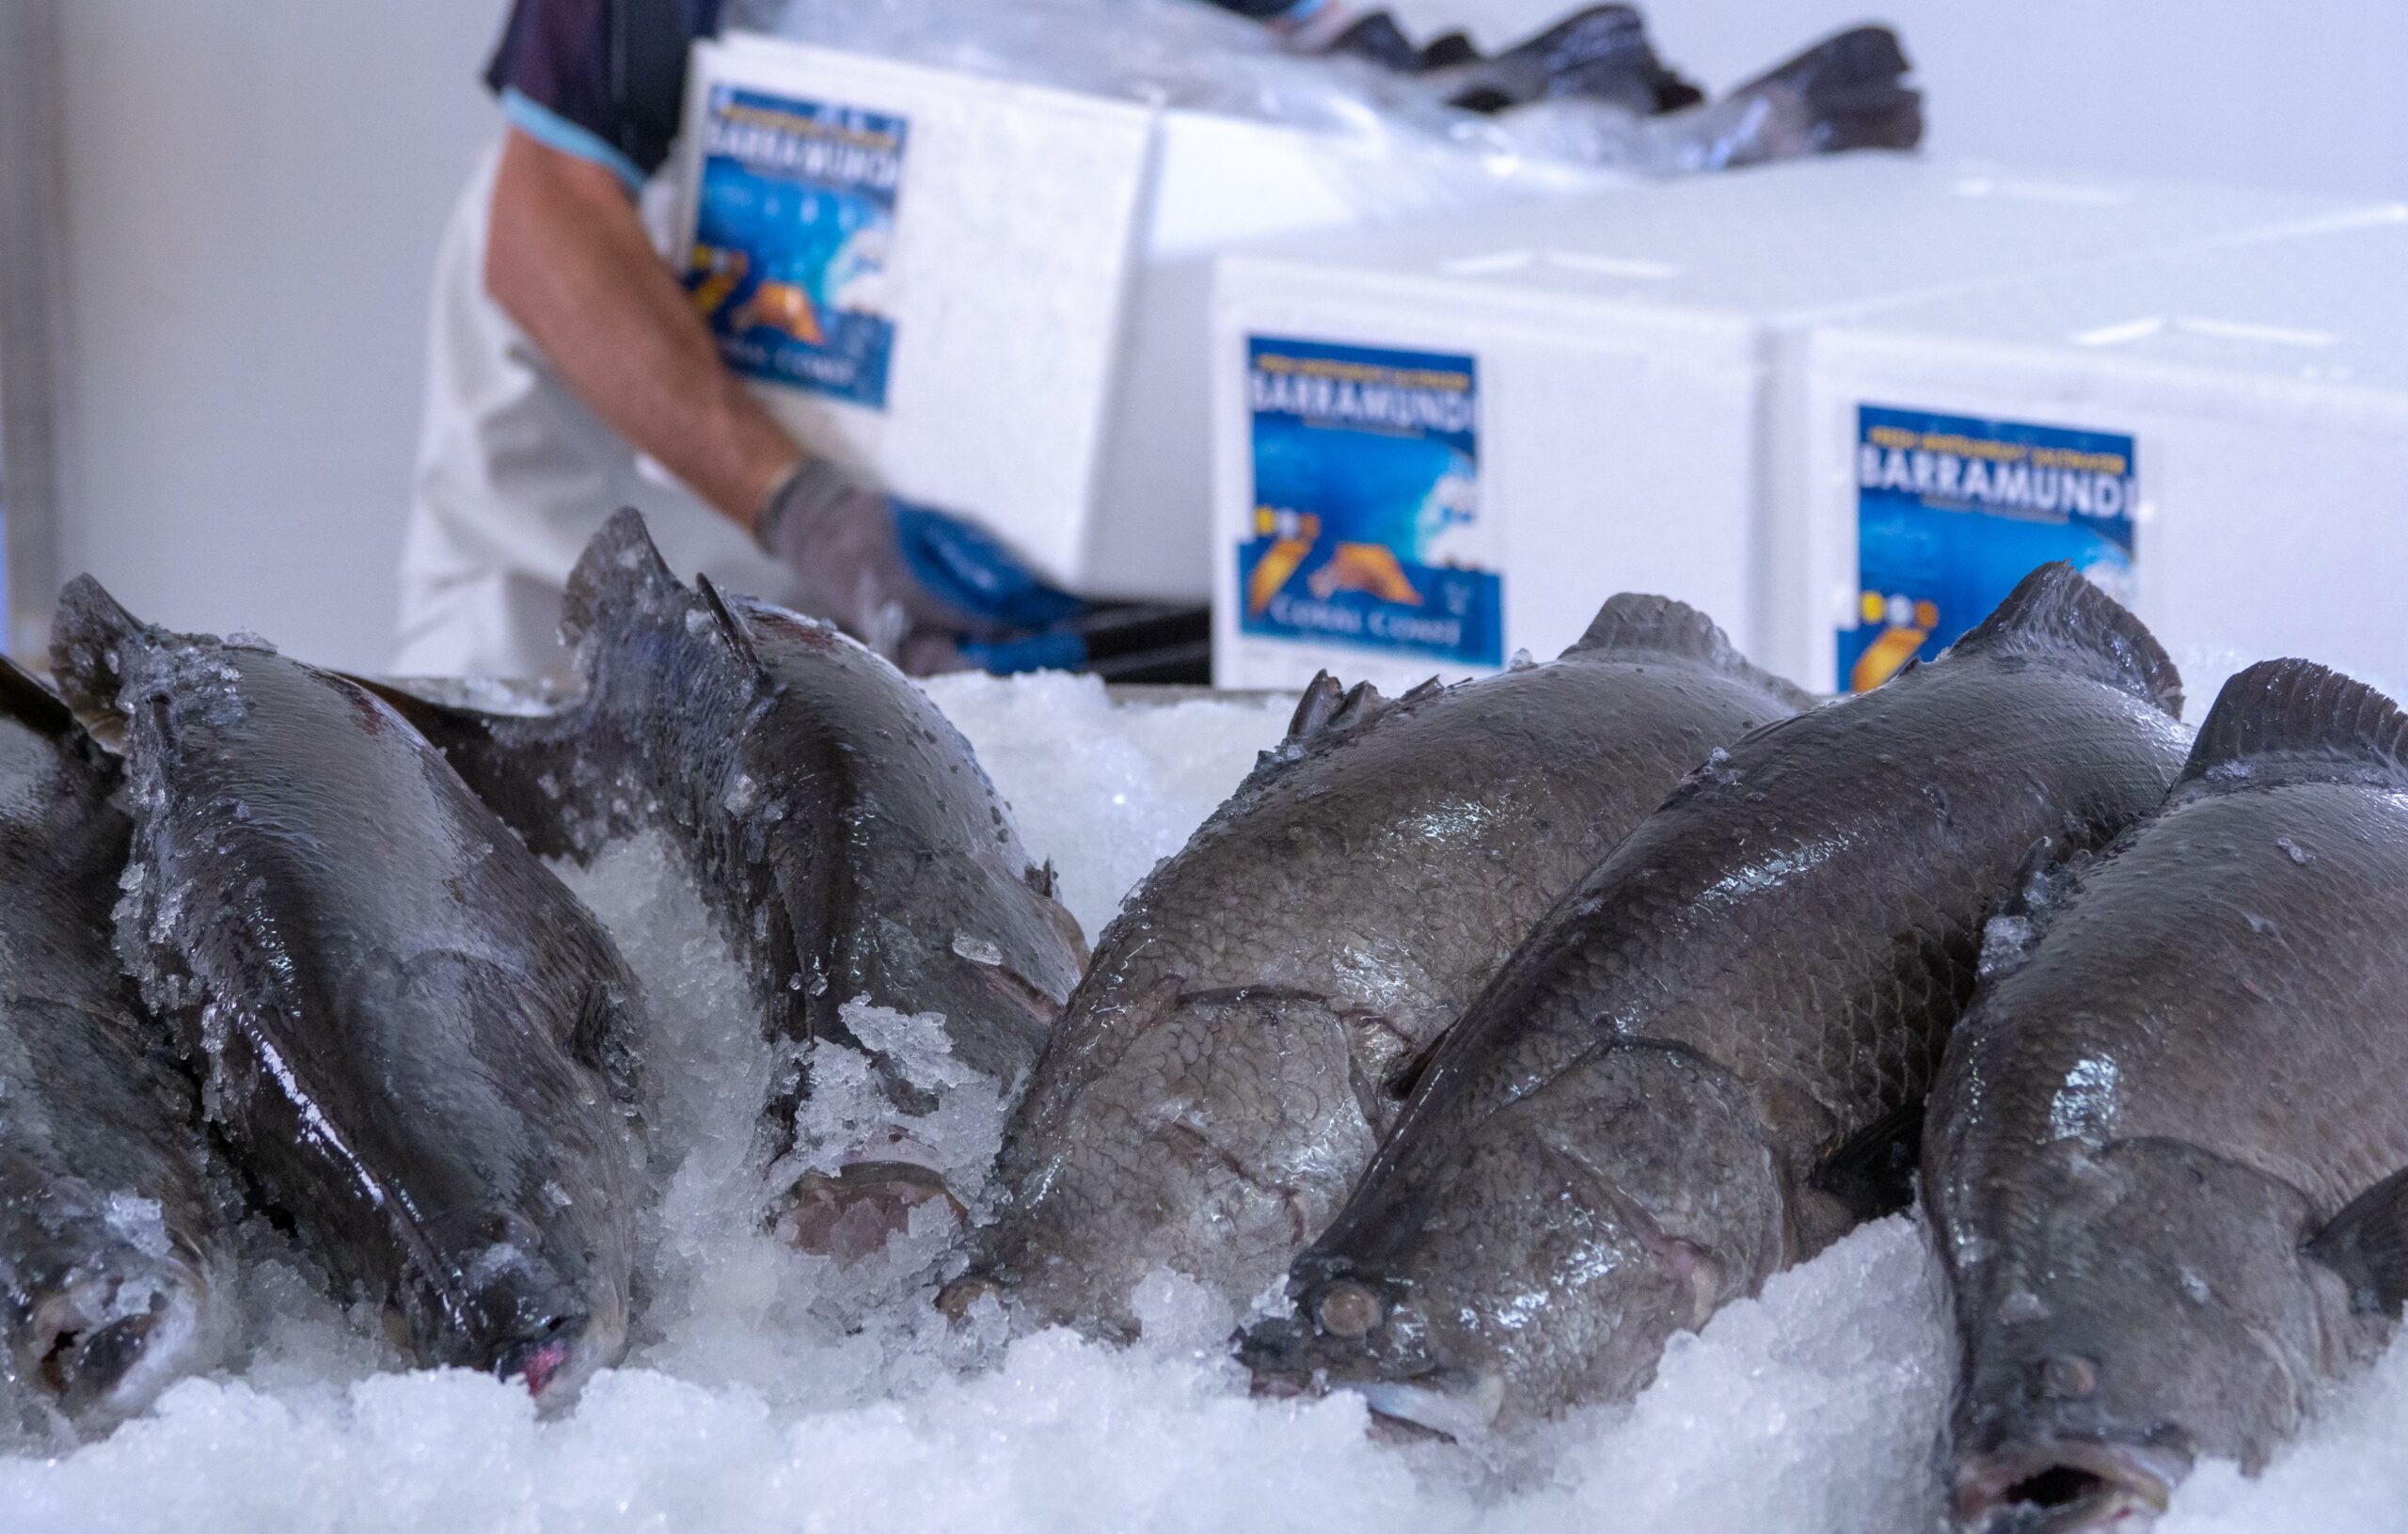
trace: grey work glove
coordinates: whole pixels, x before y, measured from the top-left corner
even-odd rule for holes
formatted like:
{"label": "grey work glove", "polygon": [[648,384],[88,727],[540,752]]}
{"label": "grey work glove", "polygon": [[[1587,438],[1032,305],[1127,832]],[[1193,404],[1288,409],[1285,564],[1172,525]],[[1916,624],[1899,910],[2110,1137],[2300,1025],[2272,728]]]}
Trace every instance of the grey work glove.
{"label": "grey work glove", "polygon": [[824,459],[803,463],[771,493],[754,528],[756,542],[800,580],[811,607],[914,674],[966,666],[960,645],[1044,630],[1077,618],[1086,605],[1043,581],[1003,544],[966,521],[860,484]]}
{"label": "grey work glove", "polygon": [[935,597],[923,597],[904,561],[895,537],[893,498],[855,482],[823,458],[805,461],[771,492],[753,529],[756,543],[794,575],[805,590],[804,605],[813,614],[833,622],[890,659],[897,659],[915,633],[962,631],[964,620]]}

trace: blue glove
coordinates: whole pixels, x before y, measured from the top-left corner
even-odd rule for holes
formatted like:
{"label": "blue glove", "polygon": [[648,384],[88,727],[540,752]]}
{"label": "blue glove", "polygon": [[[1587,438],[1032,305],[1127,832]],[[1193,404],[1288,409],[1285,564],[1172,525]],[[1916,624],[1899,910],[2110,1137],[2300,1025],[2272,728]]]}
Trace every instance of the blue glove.
{"label": "blue glove", "polygon": [[854,482],[824,460],[808,460],[772,492],[753,526],[759,546],[791,571],[805,590],[805,605],[912,672],[927,672],[977,662],[961,646],[1006,640],[1073,621],[1086,609],[1085,602],[1044,582],[999,540],[958,517],[905,502]]}
{"label": "blue glove", "polygon": [[1040,630],[1081,615],[1087,604],[1042,580],[1009,549],[983,529],[939,511],[890,499],[897,546],[912,577],[926,593],[988,629]]}

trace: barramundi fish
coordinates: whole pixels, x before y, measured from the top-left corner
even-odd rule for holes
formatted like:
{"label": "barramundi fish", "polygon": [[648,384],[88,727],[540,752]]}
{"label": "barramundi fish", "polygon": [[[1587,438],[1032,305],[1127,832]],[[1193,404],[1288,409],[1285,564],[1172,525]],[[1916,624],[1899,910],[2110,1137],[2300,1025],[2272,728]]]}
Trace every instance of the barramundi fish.
{"label": "barramundi fish", "polygon": [[2157,805],[2182,757],[2176,670],[2137,621],[2062,563],[2038,569],[1945,656],[1865,692],[1769,726],[1715,754],[1550,911],[1448,1034],[1399,1125],[1344,1209],[1295,1263],[1288,1285],[1296,1314],[1258,1327],[1244,1349],[1267,1388],[1324,1383],[1359,1389],[1381,1414],[1454,1435],[1633,1394],[1650,1380],[1665,1342],[1874,1212],[1904,1203],[1917,1113],[1950,1029],[1973,990],[1984,925],[2036,867],[2105,843]]}
{"label": "barramundi fish", "polygon": [[952,1305],[990,1284],[1013,1289],[1035,1315],[1113,1335],[1130,1331],[1129,1291],[1155,1267],[1185,1272],[1241,1307],[1275,1284],[1290,1259],[1333,1213],[1401,1108],[1417,1062],[1535,922],[1686,773],[1717,748],[1809,702],[1803,693],[1746,663],[1705,615],[1662,597],[1624,594],[1608,601],[1584,637],[1557,660],[1449,688],[1428,683],[1392,701],[1321,675],[1301,700],[1289,735],[1189,841],[1144,881],[1108,929],[1005,1144],[1000,1221],[981,1233],[970,1280],[947,1294]]}
{"label": "barramundi fish", "polygon": [[385,1307],[389,1331],[418,1361],[488,1370],[561,1400],[625,1347],[630,1270],[634,1132],[625,1105],[628,1043],[642,1034],[634,983],[600,925],[476,799],[413,728],[364,688],[249,641],[175,634],[136,621],[86,576],[60,595],[53,665],[77,712],[121,737],[133,825],[129,894],[118,930],[150,1007],[176,1026],[184,1056],[203,1080],[203,1108],[260,1199],[352,1291]]}
{"label": "barramundi fish", "polygon": [[563,631],[576,649],[578,688],[567,705],[534,716],[482,713],[388,691],[478,792],[542,856],[587,862],[616,838],[657,831],[681,860],[749,980],[769,1040],[795,1049],[821,1039],[861,1049],[874,1061],[893,1121],[840,1152],[834,1173],[788,1167],[805,1079],[793,1075],[764,1102],[762,1159],[772,1174],[764,1213],[806,1248],[856,1257],[907,1226],[913,1207],[939,1200],[967,1209],[978,1190],[946,1182],[947,1157],[911,1124],[933,1105],[926,1088],[845,1020],[847,1004],[862,1003],[910,1016],[938,1014],[952,1059],[1007,1093],[1022,1086],[1086,956],[1077,923],[1054,897],[1052,870],[1033,864],[973,750],[921,690],[886,661],[824,624],[673,575],[632,511],[621,512],[594,537],[568,582]]}
{"label": "barramundi fish", "polygon": [[1923,1190],[1951,1288],[1961,1353],[1950,1432],[1956,1516],[1985,1534],[2131,1530],[2154,1518],[2197,1457],[2235,1460],[2253,1472],[2394,1328],[2408,1285],[2408,716],[2363,685],[2302,660],[2253,665],[2226,684],[2163,809],[2039,909],[2029,947],[1993,957],[1997,973],[1957,1033],[1931,1099]]}
{"label": "barramundi fish", "polygon": [[0,1369],[40,1427],[59,1424],[87,1436],[143,1409],[168,1383],[216,1365],[239,1332],[223,1194],[209,1177],[197,1087],[117,957],[111,925],[132,827],[117,799],[119,767],[83,732],[63,702],[13,665],[0,658]]}

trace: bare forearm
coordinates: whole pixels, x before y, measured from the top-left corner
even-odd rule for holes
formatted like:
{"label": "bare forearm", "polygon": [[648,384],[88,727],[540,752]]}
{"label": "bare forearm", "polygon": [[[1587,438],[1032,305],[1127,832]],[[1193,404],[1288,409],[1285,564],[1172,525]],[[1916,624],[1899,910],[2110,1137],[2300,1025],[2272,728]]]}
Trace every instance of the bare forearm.
{"label": "bare forearm", "polygon": [[610,170],[546,147],[514,129],[507,134],[494,193],[484,274],[488,293],[537,345],[574,391],[626,440],[656,459],[711,505],[749,529],[768,493],[803,456],[794,442],[721,362],[707,329],[652,247],[634,207]]}

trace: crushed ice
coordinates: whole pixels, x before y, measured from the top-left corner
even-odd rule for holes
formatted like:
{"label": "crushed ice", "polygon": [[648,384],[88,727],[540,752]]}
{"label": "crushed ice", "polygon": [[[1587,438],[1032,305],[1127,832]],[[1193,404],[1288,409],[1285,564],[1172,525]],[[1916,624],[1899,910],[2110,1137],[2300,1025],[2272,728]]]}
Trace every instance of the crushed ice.
{"label": "crushed ice", "polygon": [[[523,1390],[463,1371],[404,1371],[372,1314],[345,1314],[285,1238],[257,1221],[245,1229],[241,1293],[253,1340],[239,1370],[174,1386],[149,1415],[74,1453],[0,1456],[0,1524],[13,1534],[277,1531],[888,1529],[1485,1530],[1924,1531],[1940,1510],[1930,1466],[1952,1367],[1935,1266],[1908,1217],[1870,1226],[1672,1344],[1654,1386],[1630,1405],[1580,1412],[1522,1442],[1482,1449],[1378,1441],[1357,1398],[1256,1401],[1221,1343],[1234,1319],[1198,1285],[1158,1273],[1134,1295],[1146,1337],[1121,1352],[1050,1330],[1009,1341],[1001,1309],[984,1298],[958,1328],[941,1321],[926,1259],[946,1232],[914,1230],[863,1273],[800,1257],[759,1229],[758,1103],[790,1061],[763,1038],[738,972],[689,886],[655,841],[611,846],[570,881],[621,938],[656,1022],[648,1131],[658,1202],[644,1223],[645,1318],[626,1365],[595,1377],[574,1411],[542,1419]],[[1095,932],[1126,889],[1207,814],[1285,724],[1281,702],[1196,702],[1141,711],[1114,706],[1092,681],[948,680],[931,688],[978,749],[1037,857],[1054,859],[1075,914]],[[2159,1534],[2392,1528],[2408,1495],[2408,1343],[2401,1344],[2257,1480],[2210,1463],[2179,1491]],[[854,1006],[846,1015],[865,1086],[872,1054],[941,1097],[972,1086],[929,1020]],[[812,1061],[831,1120],[805,1138],[810,1155],[875,1120],[874,1094],[839,1104],[833,1052]],[[990,1154],[997,1116],[972,1122],[967,1094],[960,1124],[924,1135],[966,1159]]]}

